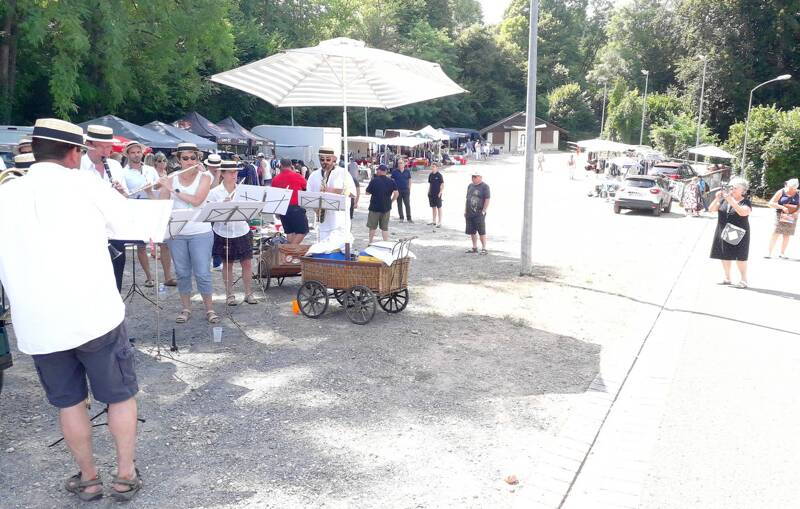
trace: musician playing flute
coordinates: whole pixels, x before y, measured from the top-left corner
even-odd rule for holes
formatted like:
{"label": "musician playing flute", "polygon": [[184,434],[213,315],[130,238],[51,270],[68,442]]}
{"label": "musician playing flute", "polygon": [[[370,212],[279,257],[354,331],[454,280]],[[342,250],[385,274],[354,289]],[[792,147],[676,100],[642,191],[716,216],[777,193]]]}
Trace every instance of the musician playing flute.
{"label": "musician playing flute", "polygon": [[[191,315],[192,276],[193,275],[204,304],[208,323],[214,324],[219,322],[220,318],[214,311],[212,300],[213,289],[210,264],[214,239],[210,223],[189,221],[176,236],[167,241],[173,259],[182,308],[176,319],[176,323],[186,323]],[[170,176],[160,178],[158,182],[160,186],[160,198],[173,200],[173,209],[189,209],[200,208],[206,203],[213,178],[211,174],[205,170],[200,159],[201,153],[194,143],[179,143],[175,153],[182,171],[176,172]]]}
{"label": "musician playing flute", "polygon": [[[100,125],[88,125],[85,137],[87,149],[80,162],[80,170],[87,172],[105,181],[122,195],[127,196],[129,191],[125,182],[124,170],[118,162],[110,158],[114,140],[113,129]],[[121,291],[126,258],[125,251],[125,242],[121,240],[109,239],[109,248],[118,290]]]}
{"label": "musician playing flute", "polygon": [[[130,192],[129,199],[157,199],[157,182],[160,177],[154,167],[143,164],[144,152],[144,146],[137,141],[130,141],[125,144],[123,152],[129,161],[124,169],[125,183]],[[147,253],[147,245],[143,242],[136,242],[137,256],[146,276],[144,287],[153,287],[154,283]],[[162,252],[162,263],[165,275],[163,281],[171,279],[169,262],[164,263],[164,257]],[[152,187],[145,187],[148,183]],[[143,188],[143,190],[136,192],[135,191]]]}

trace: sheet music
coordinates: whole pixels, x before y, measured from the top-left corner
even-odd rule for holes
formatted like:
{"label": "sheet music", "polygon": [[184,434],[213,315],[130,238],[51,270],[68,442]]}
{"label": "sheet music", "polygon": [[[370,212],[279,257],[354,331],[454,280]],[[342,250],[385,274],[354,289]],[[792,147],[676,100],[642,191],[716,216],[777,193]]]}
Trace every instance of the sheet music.
{"label": "sheet music", "polygon": [[300,207],[311,209],[321,209],[337,211],[345,211],[345,196],[341,194],[328,193],[322,192],[298,191],[298,203]]}
{"label": "sheet music", "polygon": [[239,184],[236,189],[233,201],[238,202],[246,202],[251,201],[260,202],[264,202],[267,190],[267,187],[243,184]]}
{"label": "sheet music", "polygon": [[264,202],[257,202],[253,201],[243,202],[232,201],[232,202],[207,202],[200,211],[198,215],[194,220],[198,222],[207,222],[214,223],[219,222],[242,221],[248,221],[258,216],[265,205]]}
{"label": "sheet music", "polygon": [[110,239],[133,240],[163,242],[167,232],[167,225],[170,219],[173,204],[171,200],[126,200],[124,206],[128,209],[125,215],[127,220],[123,222],[116,221],[110,228],[108,234]]}
{"label": "sheet music", "polygon": [[171,211],[171,215],[169,219],[168,229],[166,232],[165,238],[173,238],[181,233],[179,232],[185,227],[187,223],[193,221],[200,211],[197,209],[177,209]]}
{"label": "sheet music", "polygon": [[266,191],[265,205],[263,209],[263,213],[270,213],[282,215],[286,214],[293,192],[293,190],[280,188],[266,187],[267,193]]}

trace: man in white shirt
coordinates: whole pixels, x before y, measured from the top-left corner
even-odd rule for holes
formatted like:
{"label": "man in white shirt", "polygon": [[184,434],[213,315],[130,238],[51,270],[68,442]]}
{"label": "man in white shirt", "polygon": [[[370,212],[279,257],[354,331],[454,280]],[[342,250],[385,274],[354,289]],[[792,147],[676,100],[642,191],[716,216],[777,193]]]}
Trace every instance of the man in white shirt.
{"label": "man in white shirt", "polygon": [[[84,141],[81,127],[56,119],[38,119],[33,130],[33,152],[37,162],[31,166],[26,176],[4,184],[0,189],[0,217],[14,217],[14,221],[0,221],[0,279],[10,300],[14,330],[19,350],[32,356],[41,382],[49,402],[58,408],[62,433],[81,472],[67,479],[65,488],[85,501],[103,497],[103,486],[93,458],[90,422],[84,402],[88,395],[87,376],[95,399],[108,404],[108,423],[116,445],[118,476],[114,479],[111,492],[115,498],[130,499],[142,486],[134,465],[137,418],[136,394],[138,389],[133,360],[134,353],[128,341],[124,323],[125,307],[114,284],[112,267],[107,248],[107,232],[131,223],[129,208],[122,196],[100,180],[73,169],[79,168]],[[41,270],[52,263],[53,244],[76,246],[59,254],[67,270],[55,271]],[[69,298],[52,289],[59,288],[69,293]]]}
{"label": "man in white shirt", "polygon": [[[132,199],[156,199],[155,189],[159,176],[155,168],[143,164],[144,148],[138,141],[129,141],[125,146],[123,153],[127,156],[128,162],[124,169],[125,184],[130,193],[128,197]],[[147,253],[147,246],[142,242],[137,242],[137,256],[146,276],[144,287],[150,287],[154,285]],[[164,264],[165,280],[171,276],[162,256],[162,266]],[[137,191],[147,185],[152,186],[137,192]]]}
{"label": "man in white shirt", "polygon": [[[85,137],[86,144],[89,149],[80,161],[80,170],[88,173],[106,182],[124,196],[128,196],[128,189],[125,183],[124,171],[119,163],[110,157],[114,140],[112,128],[100,125],[88,125]],[[118,290],[121,291],[126,258],[125,251],[125,243],[123,239],[109,239],[108,244]]]}
{"label": "man in white shirt", "polygon": [[[341,194],[345,196],[345,210],[341,211],[325,210],[324,217],[319,226],[320,241],[324,242],[333,236],[343,239],[352,239],[350,228],[351,222],[349,213],[350,205],[349,197],[356,195],[356,186],[347,169],[339,166],[333,149],[329,147],[320,147],[319,156],[322,167],[320,175],[322,179],[319,190],[328,193]],[[312,188],[311,179],[315,176],[312,174],[309,180],[308,188]]]}

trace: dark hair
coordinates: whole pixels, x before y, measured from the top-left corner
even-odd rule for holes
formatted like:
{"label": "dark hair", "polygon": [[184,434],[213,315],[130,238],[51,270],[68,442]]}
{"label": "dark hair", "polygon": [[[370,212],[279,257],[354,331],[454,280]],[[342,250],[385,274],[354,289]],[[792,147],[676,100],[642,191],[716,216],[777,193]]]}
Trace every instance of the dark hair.
{"label": "dark hair", "polygon": [[289,168],[293,167],[292,160],[287,158],[283,158],[281,159],[280,160],[280,167],[283,168]]}
{"label": "dark hair", "polygon": [[38,138],[33,138],[32,143],[32,148],[35,160],[40,162],[47,161],[59,161],[65,158],[69,153],[71,151],[79,147],[75,145],[56,141]]}

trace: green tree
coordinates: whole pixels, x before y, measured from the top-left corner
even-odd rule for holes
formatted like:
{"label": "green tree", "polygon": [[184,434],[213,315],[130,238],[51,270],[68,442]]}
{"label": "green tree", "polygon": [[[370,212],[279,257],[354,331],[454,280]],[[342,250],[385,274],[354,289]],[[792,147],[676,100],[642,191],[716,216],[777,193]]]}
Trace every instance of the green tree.
{"label": "green tree", "polygon": [[[695,146],[697,123],[697,119],[686,113],[672,114],[652,126],[649,136],[655,148],[670,157],[679,157],[685,154],[687,149]],[[700,143],[715,143],[717,138],[706,125],[701,125],[701,132]]]}
{"label": "green tree", "polygon": [[777,130],[764,147],[763,155],[765,164],[764,181],[764,192],[766,196],[783,186],[785,181],[798,176],[800,165],[800,108],[794,108],[780,116]]}
{"label": "green tree", "polygon": [[774,106],[767,107],[754,107],[751,113],[747,133],[747,152],[743,169],[741,158],[743,145],[745,126],[744,122],[736,123],[730,127],[726,148],[734,156],[733,165],[737,174],[743,174],[750,183],[754,192],[762,194],[766,185],[764,177],[765,155],[765,150],[768,143],[778,130],[781,124],[782,112]]}
{"label": "green tree", "polygon": [[595,118],[585,93],[577,83],[571,83],[556,88],[548,95],[549,111],[549,120],[568,130],[574,139],[580,139],[596,131]]}

